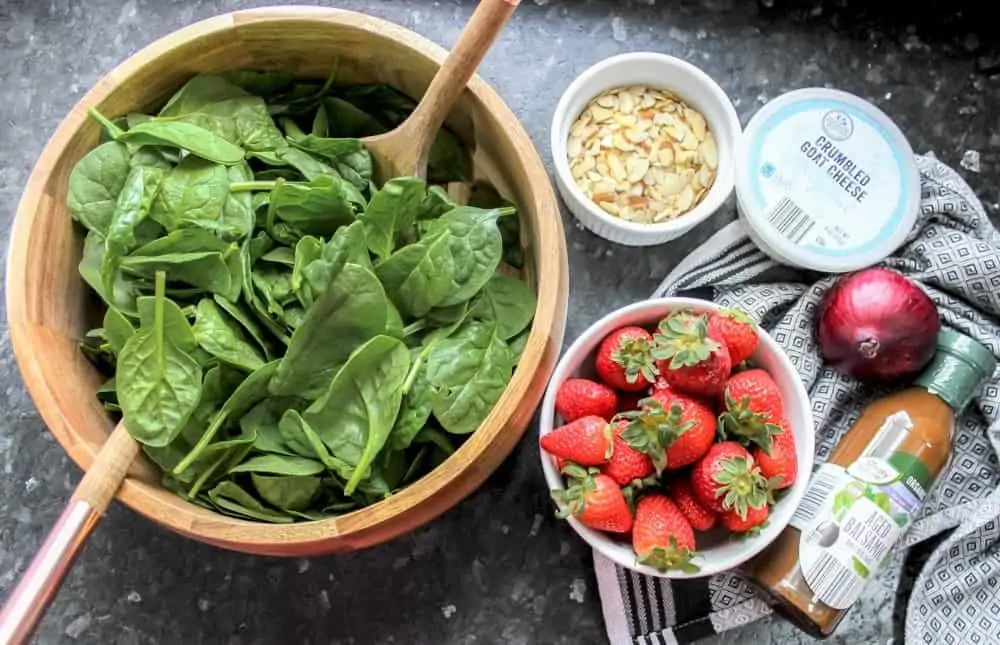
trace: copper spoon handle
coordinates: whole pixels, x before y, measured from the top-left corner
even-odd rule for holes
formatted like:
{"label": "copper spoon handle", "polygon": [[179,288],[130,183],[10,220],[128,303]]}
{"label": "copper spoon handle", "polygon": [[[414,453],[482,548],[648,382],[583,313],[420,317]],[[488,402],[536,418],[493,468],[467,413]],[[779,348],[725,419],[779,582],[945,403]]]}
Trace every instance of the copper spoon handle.
{"label": "copper spoon handle", "polygon": [[128,470],[138,453],[139,445],[128,433],[123,423],[120,423],[104,444],[28,568],[6,601],[0,614],[0,645],[20,645],[28,643],[37,626],[94,526],[114,497]]}

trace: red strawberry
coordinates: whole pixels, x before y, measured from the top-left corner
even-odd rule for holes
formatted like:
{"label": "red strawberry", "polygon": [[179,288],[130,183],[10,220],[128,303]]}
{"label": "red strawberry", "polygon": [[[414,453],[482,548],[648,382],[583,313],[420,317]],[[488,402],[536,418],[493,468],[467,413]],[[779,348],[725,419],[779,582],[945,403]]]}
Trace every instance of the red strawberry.
{"label": "red strawberry", "polygon": [[775,490],[787,488],[795,482],[797,475],[797,455],[794,435],[787,420],[783,419],[775,425],[781,428],[781,432],[771,436],[770,454],[759,447],[754,449],[752,454],[763,475],[768,479],[770,487]]}
{"label": "red strawberry", "polygon": [[707,531],[713,528],[716,522],[716,515],[702,505],[695,496],[691,483],[685,478],[681,477],[672,481],[669,486],[669,496],[696,531]]}
{"label": "red strawberry", "polygon": [[576,378],[565,381],[557,391],[555,406],[556,410],[566,422],[571,422],[586,416],[600,416],[609,422],[617,412],[619,403],[617,393],[606,385],[587,379]]}
{"label": "red strawberry", "polygon": [[695,541],[693,529],[683,514],[673,502],[662,494],[649,494],[639,500],[636,510],[632,536],[632,544],[637,556],[637,563],[648,565],[662,572],[674,569],[690,573],[698,572],[698,567],[690,562],[695,553]]}
{"label": "red strawberry", "polygon": [[602,472],[612,478],[621,486],[625,486],[637,479],[644,479],[654,473],[654,467],[649,457],[631,446],[621,438],[621,433],[627,426],[627,422],[621,420],[615,424],[613,453],[609,462],[601,468]]}
{"label": "red strawberry", "polygon": [[584,466],[595,466],[607,463],[611,456],[613,448],[611,427],[607,421],[598,416],[589,416],[577,420],[557,428],[542,436],[540,440],[541,447],[550,454]]}
{"label": "red strawberry", "polygon": [[694,463],[708,451],[716,436],[716,417],[710,408],[694,399],[670,390],[663,390],[642,402],[643,410],[620,415],[630,423],[622,438],[634,448],[650,456],[658,473],[665,469],[675,470]]}
{"label": "red strawberry", "polygon": [[656,377],[656,365],[651,353],[653,346],[653,338],[649,332],[639,326],[629,326],[614,331],[604,339],[598,349],[595,361],[595,369],[599,377],[607,384],[616,389],[626,391],[638,391],[647,388]]}
{"label": "red strawberry", "polygon": [[566,467],[566,473],[570,478],[570,484],[566,489],[553,491],[552,495],[559,508],[558,516],[562,517],[575,516],[582,524],[595,529],[615,533],[626,533],[632,529],[633,517],[622,491],[612,478],[594,471],[588,471],[578,466],[571,465]]}
{"label": "red strawberry", "polygon": [[715,513],[721,513],[732,508],[742,518],[746,517],[748,508],[764,505],[769,501],[770,492],[766,481],[749,452],[741,445],[732,441],[725,441],[713,445],[703,459],[695,465],[690,476],[695,495],[701,504]]}
{"label": "red strawberry", "polygon": [[757,346],[759,341],[754,321],[740,308],[731,308],[711,313],[708,322],[708,335],[713,338],[721,339],[727,347],[730,355],[731,363],[734,367],[751,357]]}
{"label": "red strawberry", "polygon": [[708,330],[708,320],[706,315],[682,311],[672,314],[661,322],[655,338],[656,347],[652,353],[658,361],[658,370],[671,387],[692,395],[710,398],[720,395],[723,391],[732,366],[728,350],[723,342],[710,336]]}
{"label": "red strawberry", "polygon": [[755,507],[748,507],[745,517],[742,517],[733,509],[726,511],[719,516],[720,524],[731,533],[748,533],[757,530],[763,526],[769,515],[769,505],[765,503]]}
{"label": "red strawberry", "polygon": [[781,392],[769,374],[764,369],[750,369],[733,375],[726,384],[724,395],[725,412],[719,417],[724,435],[748,443],[754,443],[769,451],[771,436],[781,429],[776,425],[784,416],[784,408]]}

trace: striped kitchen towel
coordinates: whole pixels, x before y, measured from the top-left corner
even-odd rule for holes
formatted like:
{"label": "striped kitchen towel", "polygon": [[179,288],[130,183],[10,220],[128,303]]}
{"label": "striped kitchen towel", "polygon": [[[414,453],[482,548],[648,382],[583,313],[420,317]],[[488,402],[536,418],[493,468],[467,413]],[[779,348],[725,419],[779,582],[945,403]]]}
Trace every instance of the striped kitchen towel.
{"label": "striped kitchen towel", "polygon": [[[873,589],[898,586],[906,549],[946,530],[956,529],[932,551],[908,594],[905,643],[996,643],[1000,624],[1000,478],[1000,375],[995,375],[957,423],[952,464],[930,494],[921,515],[905,536],[903,545],[879,573],[886,585],[872,580]],[[835,277],[791,272],[763,255],[748,238],[742,221],[728,224],[678,265],[652,296],[656,297],[701,290],[717,303],[744,308],[785,348],[809,390],[817,436],[817,464],[822,463],[861,410],[878,393],[823,366],[813,340],[814,311]],[[1000,234],[994,229],[974,193],[954,171],[931,157],[917,157],[922,187],[921,217],[902,247],[884,263],[919,282],[937,304],[944,324],[980,340],[1000,358]],[[622,568],[595,552],[594,561],[609,639],[612,645],[666,645],[691,642],[751,622],[771,611],[736,571],[694,580],[669,580],[642,576]]]}

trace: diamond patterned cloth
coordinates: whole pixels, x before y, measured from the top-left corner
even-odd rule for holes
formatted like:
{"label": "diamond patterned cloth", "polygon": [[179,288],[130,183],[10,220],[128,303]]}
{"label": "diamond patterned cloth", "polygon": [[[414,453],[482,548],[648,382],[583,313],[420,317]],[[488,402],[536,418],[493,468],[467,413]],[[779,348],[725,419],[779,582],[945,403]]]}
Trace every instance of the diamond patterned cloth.
{"label": "diamond patterned cloth", "polygon": [[[879,574],[894,587],[902,570],[903,550],[950,529],[955,530],[935,548],[914,583],[906,609],[905,636],[906,643],[1000,643],[1000,375],[996,373],[957,422],[952,463],[927,498],[923,511],[905,535],[901,546]],[[812,333],[818,302],[837,277],[795,272],[770,260],[751,243],[741,222],[733,222],[688,256],[664,281],[653,297],[709,288],[709,297],[726,306],[739,306],[751,314],[785,348],[810,393],[817,436],[817,465],[823,462],[866,404],[889,390],[864,385],[823,366]],[[916,280],[937,304],[943,323],[984,343],[1000,358],[1000,234],[994,229],[974,193],[955,172],[933,158],[917,156],[922,186],[921,217],[902,247],[884,263]],[[644,577],[614,565],[595,552],[595,563],[609,637],[613,645],[685,643],[747,623],[771,612],[738,573],[724,573],[706,579],[671,581]]]}

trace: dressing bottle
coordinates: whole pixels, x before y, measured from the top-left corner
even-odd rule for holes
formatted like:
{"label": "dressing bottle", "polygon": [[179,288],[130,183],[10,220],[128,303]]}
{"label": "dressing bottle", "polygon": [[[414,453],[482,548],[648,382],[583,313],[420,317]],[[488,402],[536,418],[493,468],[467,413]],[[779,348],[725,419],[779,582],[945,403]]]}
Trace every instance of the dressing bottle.
{"label": "dressing bottle", "polygon": [[937,338],[937,354],[911,387],[871,403],[812,477],[804,497],[793,518],[774,543],[754,563],[750,579],[768,595],[776,611],[814,637],[824,638],[832,634],[919,512],[927,494],[950,461],[955,420],[995,370],[997,362],[988,348],[968,337],[945,328]]}

